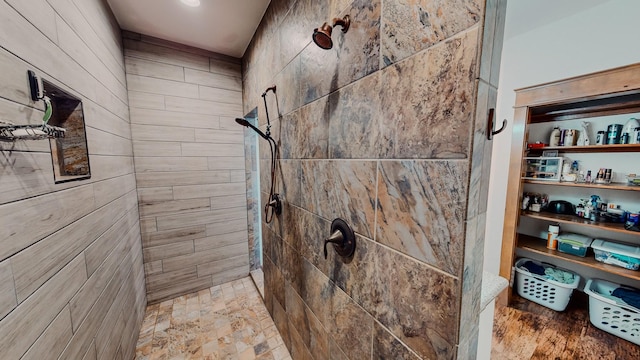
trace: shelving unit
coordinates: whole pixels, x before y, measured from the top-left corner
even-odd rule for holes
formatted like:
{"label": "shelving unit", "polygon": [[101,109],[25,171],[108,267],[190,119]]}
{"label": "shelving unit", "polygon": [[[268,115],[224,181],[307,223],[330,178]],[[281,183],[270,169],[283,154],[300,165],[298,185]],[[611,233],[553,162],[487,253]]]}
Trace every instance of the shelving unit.
{"label": "shelving unit", "polygon": [[551,183],[548,181],[544,181],[524,179],[523,183],[527,184],[546,185],[561,186],[565,187],[586,188],[590,188],[604,190],[610,190],[633,191],[640,191],[640,186],[630,185],[623,183],[600,184],[592,183],[585,183],[563,182],[559,182]]}
{"label": "shelving unit", "polygon": [[536,149],[528,149],[529,154],[538,154],[548,150],[556,150],[560,153],[601,153],[624,152],[640,152],[640,144],[612,144],[608,145],[600,145],[578,146],[569,146],[547,147]]}
{"label": "shelving unit", "polygon": [[632,286],[640,287],[640,271],[634,271],[596,261],[591,252],[584,258],[545,248],[547,240],[528,235],[520,226],[525,219],[529,234],[545,232],[548,225],[556,223],[579,229],[585,234],[594,233],[605,234],[611,239],[623,238],[628,243],[630,238],[635,245],[640,245],[640,232],[625,230],[624,224],[592,221],[575,216],[543,212],[521,211],[522,193],[530,190],[532,185],[544,186],[545,192],[560,199],[573,188],[580,189],[607,190],[607,196],[630,203],[637,203],[640,210],[640,187],[621,183],[604,184],[567,182],[531,179],[524,178],[530,169],[525,166],[532,163],[531,157],[542,156],[542,152],[548,150],[558,151],[559,156],[577,154],[588,159],[591,154],[599,156],[614,153],[628,163],[637,162],[640,144],[625,144],[547,147],[528,149],[527,142],[531,125],[546,128],[552,125],[562,126],[562,121],[591,118],[597,123],[602,117],[640,112],[640,63],[624,67],[522,89],[516,90],[516,98],[511,155],[510,161],[500,275],[511,280],[513,265],[516,259],[516,250],[536,254],[538,258],[546,259],[554,265],[573,264],[586,267],[601,273],[623,278]]}
{"label": "shelving unit", "polygon": [[640,281],[640,271],[627,270],[616,266],[606,264],[596,261],[590,251],[586,257],[580,257],[573,255],[564,253],[546,248],[546,239],[541,239],[525,235],[520,235],[518,246],[519,248],[549,257],[553,259],[560,259],[580,265],[589,267],[597,270],[606,272],[611,274],[622,275],[629,278]]}
{"label": "shelving unit", "polygon": [[596,222],[592,221],[572,215],[557,214],[545,212],[540,213],[528,211],[523,211],[521,216],[535,219],[544,220],[554,223],[580,225],[585,227],[601,229],[623,234],[638,235],[640,234],[638,232],[630,231],[625,229],[622,223]]}

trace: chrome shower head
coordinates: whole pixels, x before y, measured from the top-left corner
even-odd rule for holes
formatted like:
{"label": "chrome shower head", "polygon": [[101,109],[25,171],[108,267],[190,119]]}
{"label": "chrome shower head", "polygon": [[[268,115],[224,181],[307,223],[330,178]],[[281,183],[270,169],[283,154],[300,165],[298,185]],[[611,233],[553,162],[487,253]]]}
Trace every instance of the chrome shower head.
{"label": "chrome shower head", "polygon": [[314,32],[312,38],[315,44],[321,48],[327,50],[332,48],[333,44],[331,36],[332,34],[332,28],[338,25],[342,26],[342,32],[345,33],[349,30],[350,24],[350,19],[349,15],[345,15],[343,19],[337,18],[333,18],[333,27],[326,22],[319,28],[314,29]]}

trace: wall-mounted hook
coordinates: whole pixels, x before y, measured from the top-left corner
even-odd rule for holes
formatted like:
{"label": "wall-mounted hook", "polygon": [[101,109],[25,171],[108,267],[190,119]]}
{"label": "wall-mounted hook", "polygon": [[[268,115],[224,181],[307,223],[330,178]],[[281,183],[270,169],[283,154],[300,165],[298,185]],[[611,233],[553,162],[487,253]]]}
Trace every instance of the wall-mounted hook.
{"label": "wall-mounted hook", "polygon": [[487,140],[492,140],[494,135],[496,135],[500,133],[504,130],[506,129],[507,124],[507,120],[503,118],[503,122],[501,127],[497,130],[495,130],[494,116],[495,110],[494,108],[490,108],[488,112],[487,123],[487,130],[486,134],[487,136]]}
{"label": "wall-mounted hook", "polygon": [[41,80],[32,70],[28,70],[27,75],[28,73],[28,79],[30,87],[30,93],[32,101],[37,101],[44,98],[44,93],[43,88]]}
{"label": "wall-mounted hook", "polygon": [[337,218],[332,221],[331,228],[331,233],[330,237],[324,240],[324,255],[325,259],[328,257],[327,244],[332,243],[335,250],[341,257],[349,258],[354,255],[356,244],[355,235],[351,227],[343,220],[339,218]]}

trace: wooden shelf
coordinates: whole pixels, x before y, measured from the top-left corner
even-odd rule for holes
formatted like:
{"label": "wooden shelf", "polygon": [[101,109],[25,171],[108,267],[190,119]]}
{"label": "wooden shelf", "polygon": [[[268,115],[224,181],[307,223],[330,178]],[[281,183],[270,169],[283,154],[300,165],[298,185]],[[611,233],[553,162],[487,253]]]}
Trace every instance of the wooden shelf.
{"label": "wooden shelf", "polygon": [[614,144],[610,145],[601,145],[579,146],[549,146],[542,148],[529,149],[527,150],[530,154],[533,153],[542,153],[542,151],[552,150],[556,150],[560,153],[594,153],[627,152],[640,152],[640,144]]}
{"label": "wooden shelf", "polygon": [[523,219],[537,219],[532,231],[544,231],[543,221],[549,223],[573,224],[587,232],[596,230],[604,236],[639,239],[640,232],[626,230],[621,223],[594,222],[571,215],[564,215],[549,213],[524,212],[520,210],[522,203],[522,187],[531,184],[550,186],[557,186],[556,192],[566,191],[570,188],[584,188],[585,192],[611,190],[618,192],[617,197],[631,198],[637,200],[640,188],[622,183],[604,184],[567,183],[537,179],[523,179],[522,174],[526,173],[526,162],[523,157],[541,156],[543,151],[557,151],[560,156],[575,154],[627,154],[628,161],[632,161],[640,151],[640,144],[625,144],[555,147],[546,147],[534,149],[526,149],[529,126],[536,123],[545,123],[562,126],[562,121],[633,113],[640,112],[640,63],[628,66],[516,90],[516,96],[508,177],[507,197],[501,254],[500,275],[511,280],[513,265],[515,261],[515,250],[537,253],[542,258],[561,258],[608,273],[624,276],[631,279],[640,280],[640,271],[636,272],[617,267],[596,262],[594,258],[582,258],[546,249],[546,240],[532,239],[517,233],[519,224]]}
{"label": "wooden shelf", "polygon": [[523,211],[520,216],[565,224],[573,224],[588,227],[605,230],[613,232],[631,235],[640,236],[640,232],[631,231],[624,228],[624,224],[620,223],[595,222],[572,215],[557,214],[546,212],[539,212]]}
{"label": "wooden shelf", "polygon": [[592,188],[606,190],[612,190],[635,191],[640,191],[640,186],[629,185],[625,183],[614,183],[603,185],[604,184],[586,183],[560,182],[554,181],[545,181],[524,179],[523,182],[528,184],[545,185],[562,186],[569,187]]}
{"label": "wooden shelf", "polygon": [[615,266],[602,263],[596,260],[589,249],[587,257],[580,257],[573,255],[560,252],[556,250],[551,250],[546,248],[546,240],[533,237],[521,234],[519,233],[517,247],[529,251],[551,257],[551,258],[562,259],[577,264],[614,274],[622,276],[636,280],[640,280],[640,271],[630,270]]}

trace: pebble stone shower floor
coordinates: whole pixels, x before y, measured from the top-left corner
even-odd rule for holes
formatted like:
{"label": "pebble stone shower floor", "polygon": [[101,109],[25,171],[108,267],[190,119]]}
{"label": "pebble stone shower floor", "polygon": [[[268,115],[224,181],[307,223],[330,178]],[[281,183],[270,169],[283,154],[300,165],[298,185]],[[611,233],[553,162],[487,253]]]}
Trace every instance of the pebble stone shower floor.
{"label": "pebble stone shower floor", "polygon": [[147,307],[136,350],[136,359],[141,360],[165,359],[169,360],[190,359],[253,359],[290,360],[291,358],[251,278],[247,277],[242,279],[227,283],[152,305]]}

